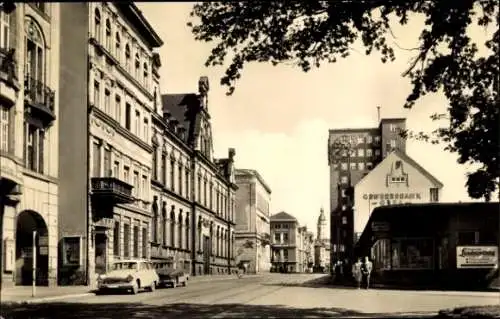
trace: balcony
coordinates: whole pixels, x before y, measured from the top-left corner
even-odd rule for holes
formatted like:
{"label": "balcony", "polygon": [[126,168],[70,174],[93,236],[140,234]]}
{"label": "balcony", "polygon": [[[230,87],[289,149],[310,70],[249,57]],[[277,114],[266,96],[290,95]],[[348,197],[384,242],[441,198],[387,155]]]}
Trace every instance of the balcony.
{"label": "balcony", "polygon": [[40,120],[44,126],[47,126],[55,120],[55,94],[53,90],[48,87],[42,82],[30,76],[26,76],[24,85],[25,89],[25,105],[29,106],[28,111],[29,116]]}
{"label": "balcony", "polygon": [[122,203],[130,203],[134,201],[132,194],[132,190],[133,186],[116,178],[112,177],[97,177],[91,179],[91,183],[92,199],[93,203],[99,206],[114,205]]}
{"label": "balcony", "polygon": [[4,103],[8,106],[12,106],[16,102],[17,98],[17,94],[19,90],[19,85],[17,75],[17,62],[15,59],[15,49],[0,48],[0,102]]}

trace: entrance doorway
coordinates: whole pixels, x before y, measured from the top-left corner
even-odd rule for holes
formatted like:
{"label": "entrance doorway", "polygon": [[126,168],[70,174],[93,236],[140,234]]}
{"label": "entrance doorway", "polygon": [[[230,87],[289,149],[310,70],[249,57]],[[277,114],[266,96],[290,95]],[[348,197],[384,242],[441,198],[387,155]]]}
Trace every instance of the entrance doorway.
{"label": "entrance doorway", "polygon": [[107,237],[105,233],[103,232],[97,232],[96,231],[94,240],[95,242],[95,268],[96,274],[103,274],[106,272],[107,256],[107,248],[106,250],[107,244]]}
{"label": "entrance doorway", "polygon": [[16,233],[16,285],[31,285],[33,280],[33,232],[36,231],[35,243],[36,251],[36,285],[44,286],[48,286],[48,229],[46,224],[41,215],[33,211],[22,211],[17,218]]}
{"label": "entrance doorway", "polygon": [[210,264],[211,246],[211,242],[209,236],[204,235],[203,238],[203,258],[204,270],[204,274],[210,274]]}

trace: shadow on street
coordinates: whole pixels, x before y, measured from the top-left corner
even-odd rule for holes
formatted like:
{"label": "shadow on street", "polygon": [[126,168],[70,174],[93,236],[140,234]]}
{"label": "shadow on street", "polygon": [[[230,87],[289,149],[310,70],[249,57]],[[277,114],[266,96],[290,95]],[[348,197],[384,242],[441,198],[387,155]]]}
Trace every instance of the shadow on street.
{"label": "shadow on street", "polygon": [[154,306],[134,303],[93,304],[73,303],[52,303],[48,304],[33,304],[3,305],[0,313],[5,319],[16,318],[106,318],[204,318],[214,317],[220,318],[329,318],[354,316],[358,318],[362,317],[393,318],[429,318],[429,316],[407,316],[395,314],[368,314],[341,308],[311,308],[307,309],[277,306],[231,304],[216,305],[179,303],[159,306]]}

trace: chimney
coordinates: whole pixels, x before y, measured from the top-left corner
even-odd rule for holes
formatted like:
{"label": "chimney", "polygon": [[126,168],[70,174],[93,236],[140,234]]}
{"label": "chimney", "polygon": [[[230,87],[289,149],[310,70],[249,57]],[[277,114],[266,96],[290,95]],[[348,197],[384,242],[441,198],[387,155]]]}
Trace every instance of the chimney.
{"label": "chimney", "polygon": [[230,161],[234,161],[234,157],[236,153],[235,154],[235,149],[233,148],[229,148],[228,151],[228,156]]}

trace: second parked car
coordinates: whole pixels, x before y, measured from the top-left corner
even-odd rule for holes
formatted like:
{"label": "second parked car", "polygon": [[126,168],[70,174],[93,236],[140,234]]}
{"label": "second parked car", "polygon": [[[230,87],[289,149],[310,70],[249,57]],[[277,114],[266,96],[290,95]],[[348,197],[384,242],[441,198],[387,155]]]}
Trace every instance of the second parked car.
{"label": "second parked car", "polygon": [[158,285],[160,287],[164,287],[169,286],[174,288],[180,285],[186,286],[189,279],[189,274],[185,272],[185,271],[181,269],[177,270],[172,267],[172,263],[168,262],[162,262],[158,261],[153,264],[155,264],[155,268],[159,278]]}

